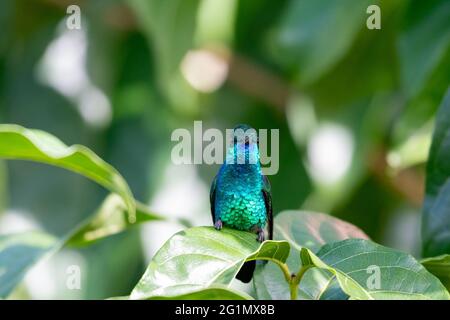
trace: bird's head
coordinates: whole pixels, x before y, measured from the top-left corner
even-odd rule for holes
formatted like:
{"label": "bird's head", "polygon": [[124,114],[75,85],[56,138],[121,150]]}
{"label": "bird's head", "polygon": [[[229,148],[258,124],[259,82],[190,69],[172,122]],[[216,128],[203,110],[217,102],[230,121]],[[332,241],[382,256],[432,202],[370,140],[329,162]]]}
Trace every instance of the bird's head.
{"label": "bird's head", "polygon": [[258,137],[257,133],[255,129],[246,124],[239,124],[233,128],[233,141],[234,145],[241,144],[243,144],[247,149],[250,145],[254,144],[258,145]]}
{"label": "bird's head", "polygon": [[229,147],[227,155],[227,163],[248,164],[254,164],[259,163],[258,136],[256,130],[246,124],[240,124],[235,126],[232,132],[233,136],[233,144]]}

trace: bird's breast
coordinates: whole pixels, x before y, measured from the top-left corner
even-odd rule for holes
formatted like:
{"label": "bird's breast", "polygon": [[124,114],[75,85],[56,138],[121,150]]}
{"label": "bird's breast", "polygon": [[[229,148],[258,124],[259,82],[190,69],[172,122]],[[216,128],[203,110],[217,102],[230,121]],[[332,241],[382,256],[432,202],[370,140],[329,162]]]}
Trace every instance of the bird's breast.
{"label": "bird's breast", "polygon": [[218,214],[224,225],[241,230],[250,230],[254,227],[264,227],[266,223],[266,210],[263,196],[261,190],[248,190],[244,187],[235,186],[234,190],[223,190],[218,192],[216,196],[216,214]]}

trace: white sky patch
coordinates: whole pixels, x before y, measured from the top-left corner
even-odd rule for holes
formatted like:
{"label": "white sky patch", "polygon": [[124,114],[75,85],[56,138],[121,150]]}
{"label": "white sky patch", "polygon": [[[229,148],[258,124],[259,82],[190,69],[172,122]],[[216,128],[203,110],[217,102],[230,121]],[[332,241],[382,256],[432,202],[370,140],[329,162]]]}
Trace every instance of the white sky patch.
{"label": "white sky patch", "polygon": [[346,174],[351,165],[354,149],[354,140],[349,130],[340,125],[327,123],[322,125],[314,132],[309,141],[307,151],[308,165],[311,176],[319,183],[329,185],[336,183]]}
{"label": "white sky patch", "polygon": [[229,65],[227,60],[221,56],[211,51],[205,50],[191,50],[184,57],[181,64],[181,70],[184,77],[193,88],[200,92],[209,93],[218,89],[224,82],[228,74]]}
{"label": "white sky patch", "polygon": [[63,21],[58,28],[58,35],[48,46],[40,62],[37,67],[37,78],[40,82],[50,86],[63,95],[76,105],[80,114],[87,124],[93,127],[103,128],[110,123],[112,115],[112,110],[110,102],[106,95],[98,88],[94,85],[88,75],[86,65],[87,49],[88,45],[86,33],[84,29],[76,30],[68,30]]}

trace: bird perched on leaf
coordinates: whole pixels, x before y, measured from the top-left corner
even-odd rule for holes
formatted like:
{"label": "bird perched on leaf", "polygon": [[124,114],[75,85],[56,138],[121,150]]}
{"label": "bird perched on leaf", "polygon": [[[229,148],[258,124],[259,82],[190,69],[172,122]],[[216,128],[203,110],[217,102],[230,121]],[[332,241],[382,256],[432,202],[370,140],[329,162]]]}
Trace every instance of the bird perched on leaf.
{"label": "bird perched on leaf", "polygon": [[[269,180],[262,174],[260,162],[259,143],[256,131],[246,124],[240,124],[233,129],[233,144],[227,147],[226,159],[212,183],[210,193],[211,213],[215,229],[219,230],[224,226],[240,230],[255,232],[257,235],[256,240],[262,243],[265,239],[264,228],[268,224],[268,238],[272,240],[273,234],[272,199]],[[252,278],[256,263],[255,261],[249,261],[244,264],[236,277],[243,282],[249,282]]]}

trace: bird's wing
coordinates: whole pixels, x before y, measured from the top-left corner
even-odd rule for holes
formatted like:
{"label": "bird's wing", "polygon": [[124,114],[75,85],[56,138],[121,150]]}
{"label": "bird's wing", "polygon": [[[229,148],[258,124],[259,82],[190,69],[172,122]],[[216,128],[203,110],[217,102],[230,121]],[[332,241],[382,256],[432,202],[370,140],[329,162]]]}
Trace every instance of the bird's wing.
{"label": "bird's wing", "polygon": [[271,188],[270,183],[267,177],[268,176],[263,175],[263,187],[262,191],[265,203],[268,226],[269,240],[273,240],[273,218],[272,201]]}
{"label": "bird's wing", "polygon": [[211,214],[213,222],[213,225],[216,221],[215,214],[215,201],[216,189],[217,175],[216,175],[211,185],[210,192],[210,202]]}

